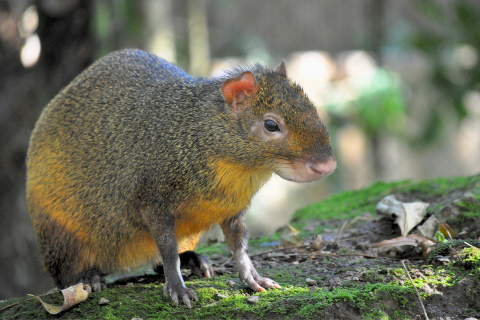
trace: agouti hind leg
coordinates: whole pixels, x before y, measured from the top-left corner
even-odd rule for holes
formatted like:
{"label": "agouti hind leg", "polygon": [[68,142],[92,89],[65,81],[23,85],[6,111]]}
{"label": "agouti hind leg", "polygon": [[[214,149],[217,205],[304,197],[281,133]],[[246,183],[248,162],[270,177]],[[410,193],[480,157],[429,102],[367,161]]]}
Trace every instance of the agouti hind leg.
{"label": "agouti hind leg", "polygon": [[82,274],[79,281],[77,282],[82,282],[84,286],[85,285],[89,285],[92,289],[93,292],[100,292],[101,290],[106,288],[104,275],[99,271],[95,269],[91,269]]}
{"label": "agouti hind leg", "polygon": [[[199,278],[205,277],[209,278],[214,275],[213,269],[208,259],[204,256],[197,253],[193,251],[186,251],[180,254],[179,253],[180,263],[180,269],[189,269],[195,275]],[[159,274],[164,274],[164,270],[163,265],[158,265],[154,270]]]}

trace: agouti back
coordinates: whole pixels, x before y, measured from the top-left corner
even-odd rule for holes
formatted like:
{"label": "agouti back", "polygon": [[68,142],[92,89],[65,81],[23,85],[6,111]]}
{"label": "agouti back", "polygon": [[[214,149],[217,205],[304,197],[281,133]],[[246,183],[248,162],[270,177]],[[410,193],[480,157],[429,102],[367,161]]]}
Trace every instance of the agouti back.
{"label": "agouti back", "polygon": [[257,291],[278,286],[273,280],[259,276],[246,253],[247,233],[245,226],[245,211],[255,193],[269,178],[273,172],[290,181],[305,182],[319,179],[331,173],[336,166],[328,134],[314,107],[299,87],[288,79],[283,61],[276,71],[257,65],[247,69],[234,69],[222,78],[194,78],[165,60],[139,50],[121,50],[101,58],[64,88],[44,109],[32,133],[27,162],[27,201],[45,267],[60,288],[82,281],[100,291],[103,275],[146,264],[163,265],[166,279],[165,290],[177,303],[179,298],[190,307],[190,299],[196,299],[195,293],[184,285],[179,268],[188,265],[207,276],[214,274],[206,258],[193,252],[201,233],[215,224],[220,224],[239,267],[241,280]]}

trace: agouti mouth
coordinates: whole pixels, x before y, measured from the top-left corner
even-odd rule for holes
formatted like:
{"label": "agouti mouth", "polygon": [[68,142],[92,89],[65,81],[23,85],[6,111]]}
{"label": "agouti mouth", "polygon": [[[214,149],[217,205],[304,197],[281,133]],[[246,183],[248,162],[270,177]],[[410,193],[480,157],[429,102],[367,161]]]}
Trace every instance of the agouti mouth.
{"label": "agouti mouth", "polygon": [[276,170],[275,173],[284,179],[288,181],[303,183],[306,182],[311,182],[317,180],[329,175],[335,170],[337,165],[334,157],[331,157],[328,161],[324,162],[316,162],[301,160],[296,161],[289,164],[281,167]]}
{"label": "agouti mouth", "polygon": [[311,170],[316,172],[322,174],[323,177],[330,175],[335,170],[337,165],[336,161],[332,156],[327,162],[323,163],[311,164],[307,164],[307,165]]}

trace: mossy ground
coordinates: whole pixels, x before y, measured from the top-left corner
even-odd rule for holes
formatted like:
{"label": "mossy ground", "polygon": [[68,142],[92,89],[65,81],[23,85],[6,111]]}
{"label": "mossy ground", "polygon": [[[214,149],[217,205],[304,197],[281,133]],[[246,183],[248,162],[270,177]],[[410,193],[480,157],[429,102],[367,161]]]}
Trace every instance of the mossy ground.
{"label": "mossy ground", "polygon": [[[218,267],[223,263],[221,274],[211,279],[189,279],[185,284],[196,291],[199,301],[193,303],[193,309],[174,305],[169,298],[163,297],[162,283],[154,278],[140,277],[133,281],[133,286],[122,283],[110,284],[105,291],[91,294],[86,301],[56,316],[49,315],[37,300],[26,297],[0,302],[0,319],[130,319],[134,318],[151,319],[415,319],[423,315],[413,287],[399,260],[378,257],[374,259],[367,258],[361,255],[369,253],[365,242],[394,237],[389,223],[366,222],[352,229],[337,243],[329,242],[322,252],[304,248],[276,251],[272,254],[256,255],[253,260],[260,274],[273,278],[282,286],[282,290],[269,290],[256,294],[240,283],[231,263],[224,263],[229,253],[224,243],[217,243],[199,248],[199,252],[210,257],[216,256],[217,262],[213,261]],[[418,182],[406,181],[390,183],[377,182],[370,187],[362,190],[341,193],[299,211],[294,215],[293,224],[301,231],[300,236],[307,242],[318,234],[336,234],[336,229],[346,220],[366,212],[375,213],[375,204],[387,194],[407,194],[412,198],[438,203],[450,193],[470,191],[475,197],[480,197],[480,176],[438,179]],[[421,257],[408,259],[407,267],[416,287],[419,291],[428,314],[437,319],[461,319],[480,316],[480,250],[469,246],[458,253],[458,259],[450,263],[441,264],[430,263]],[[479,222],[480,210],[478,206],[466,203],[460,219],[451,223],[459,229],[463,223]],[[250,240],[250,254],[276,249],[274,246],[264,246],[280,239],[280,233],[271,236]],[[48,303],[63,304],[63,299],[59,292],[43,297]],[[247,303],[247,297],[258,294],[260,300],[254,305]],[[318,284],[312,287],[306,283],[306,277],[315,280]],[[98,303],[101,297],[108,299],[109,303],[102,305]],[[2,310],[6,306],[16,302],[20,303]]]}

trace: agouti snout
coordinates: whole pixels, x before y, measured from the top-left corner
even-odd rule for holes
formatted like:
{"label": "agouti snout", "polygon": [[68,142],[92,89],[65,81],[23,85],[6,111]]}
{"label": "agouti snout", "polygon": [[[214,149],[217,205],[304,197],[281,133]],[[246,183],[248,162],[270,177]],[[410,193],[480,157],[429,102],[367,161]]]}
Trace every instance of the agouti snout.
{"label": "agouti snout", "polygon": [[121,50],[100,59],[76,78],[53,99],[43,111],[32,134],[27,161],[27,196],[28,206],[46,269],[61,288],[81,281],[98,291],[102,288],[103,275],[147,264],[161,266],[166,278],[163,292],[177,303],[181,300],[189,307],[196,294],[183,283],[180,268],[190,268],[195,273],[210,277],[214,273],[207,259],[193,251],[202,232],[217,223],[221,226],[239,268],[240,279],[255,291],[280,287],[277,283],[258,274],[247,254],[248,235],[245,224],[245,211],[252,197],[274,172],[286,180],[301,182],[317,180],[333,172],[336,165],[328,134],[314,107],[300,88],[289,80],[283,63],[274,71],[256,64],[249,68],[231,70],[225,77],[208,79],[192,77],[171,63],[139,50]]}

